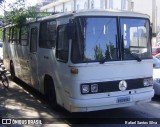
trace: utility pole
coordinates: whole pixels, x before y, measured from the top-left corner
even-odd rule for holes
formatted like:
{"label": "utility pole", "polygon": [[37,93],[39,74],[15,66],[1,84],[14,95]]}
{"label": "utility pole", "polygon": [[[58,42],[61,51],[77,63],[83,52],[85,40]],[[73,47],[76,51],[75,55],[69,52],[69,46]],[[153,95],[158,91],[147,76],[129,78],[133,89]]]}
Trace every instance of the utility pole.
{"label": "utility pole", "polygon": [[90,9],[90,0],[88,0],[88,9]]}
{"label": "utility pole", "polygon": [[157,29],[156,31],[157,23],[157,16],[156,18],[157,13],[156,15],[157,9],[156,4],[156,0],[152,0],[152,32],[155,37],[156,35],[156,33]]}
{"label": "utility pole", "polygon": [[73,4],[74,7],[74,11],[76,11],[76,0],[72,0],[74,1],[74,6]]}
{"label": "utility pole", "polygon": [[108,2],[109,1],[105,0],[105,9],[107,9]]}

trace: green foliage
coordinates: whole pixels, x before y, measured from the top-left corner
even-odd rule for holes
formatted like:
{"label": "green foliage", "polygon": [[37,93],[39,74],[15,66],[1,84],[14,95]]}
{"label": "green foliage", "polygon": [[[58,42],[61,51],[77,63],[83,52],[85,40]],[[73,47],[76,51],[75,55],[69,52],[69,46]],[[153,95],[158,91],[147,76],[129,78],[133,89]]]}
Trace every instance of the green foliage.
{"label": "green foliage", "polygon": [[96,60],[101,60],[103,57],[103,52],[100,46],[101,45],[96,45],[96,47],[94,49],[95,55],[94,56]]}
{"label": "green foliage", "polygon": [[[20,26],[26,23],[28,18],[35,18],[39,16],[41,16],[40,14],[36,13],[36,7],[25,7],[25,2],[22,0],[17,1],[19,2],[13,3],[13,5],[11,7],[11,11],[6,13],[4,20],[6,23],[10,23],[14,24],[18,26]],[[43,13],[42,15],[43,16]]]}
{"label": "green foliage", "polygon": [[106,45],[106,48],[105,53],[103,56],[103,51],[101,47],[100,48],[100,44],[98,45],[96,45],[95,49],[94,47],[94,52],[95,52],[94,56],[96,60],[102,60],[100,59],[104,58],[104,56],[108,59],[113,59],[113,56],[112,56],[114,53],[114,46],[110,41],[109,44]]}
{"label": "green foliage", "polygon": [[5,17],[5,21],[6,23],[10,23],[15,24],[19,26],[24,24],[25,22],[26,24],[26,17],[28,17],[30,13],[29,13],[25,10],[21,8],[19,9],[14,9],[14,10],[7,13]]}
{"label": "green foliage", "polygon": [[3,31],[1,27],[0,29],[0,41],[2,41],[3,37]]}
{"label": "green foliage", "polygon": [[26,24],[26,18],[31,17],[33,17],[33,13],[32,15],[33,12],[28,10],[24,8],[13,8],[13,10],[9,12],[7,12],[7,14],[5,16],[5,22],[8,23],[17,24],[15,25],[20,26],[24,24],[25,22]]}
{"label": "green foliage", "polygon": [[113,53],[114,51],[114,46],[110,41],[108,45],[106,45],[106,50],[105,55],[107,59],[113,59],[112,54],[115,54]]}

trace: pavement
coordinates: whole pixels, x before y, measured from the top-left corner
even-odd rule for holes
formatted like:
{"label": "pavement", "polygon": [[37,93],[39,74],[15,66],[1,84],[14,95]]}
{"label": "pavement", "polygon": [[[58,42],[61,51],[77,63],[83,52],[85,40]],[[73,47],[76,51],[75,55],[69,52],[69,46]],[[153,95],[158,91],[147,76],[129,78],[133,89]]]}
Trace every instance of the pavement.
{"label": "pavement", "polygon": [[[0,118],[7,119],[21,119],[25,120],[40,119],[44,118],[47,119],[52,119],[60,117],[59,114],[58,114],[49,107],[48,106],[44,100],[43,96],[41,94],[29,87],[27,85],[20,81],[12,82],[10,79],[9,82],[9,87],[7,90],[0,82]],[[68,125],[61,123],[60,124],[56,124],[42,125],[38,124],[37,126],[39,127],[41,126],[46,127],[44,126],[50,127],[48,126],[56,127],[60,126],[63,127],[68,127]],[[33,125],[1,125],[0,123],[0,127],[16,127],[33,126]],[[9,75],[8,77],[10,77]]]}

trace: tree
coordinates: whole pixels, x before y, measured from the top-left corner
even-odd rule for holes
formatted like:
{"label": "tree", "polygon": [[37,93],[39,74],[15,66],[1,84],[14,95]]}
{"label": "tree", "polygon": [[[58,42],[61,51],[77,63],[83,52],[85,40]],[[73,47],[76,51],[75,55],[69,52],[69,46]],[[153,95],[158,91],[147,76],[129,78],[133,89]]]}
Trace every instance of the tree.
{"label": "tree", "polygon": [[101,44],[97,45],[96,46],[94,49],[95,55],[94,56],[95,60],[101,60],[103,57],[103,52],[100,46],[100,45]]}
{"label": "tree", "polygon": [[22,0],[17,0],[17,2],[10,4],[9,3],[10,9],[12,11],[6,12],[4,19],[6,23],[10,23],[18,25],[21,25],[25,23],[26,21],[26,16],[27,18],[30,14],[30,13],[25,7],[25,2]]}
{"label": "tree", "polygon": [[[3,29],[1,27],[2,23],[1,19],[2,21],[3,16],[0,15],[0,41],[2,41],[3,37]],[[0,1],[1,3],[1,0]]]}
{"label": "tree", "polygon": [[113,43],[109,42],[110,43],[106,45],[106,50],[105,55],[107,59],[113,59],[113,56],[112,56],[114,53],[114,47]]}
{"label": "tree", "polygon": [[10,23],[14,24],[18,26],[20,26],[26,23],[27,19],[32,18],[34,18],[38,16],[43,16],[41,15],[40,15],[37,13],[36,12],[35,6],[30,7],[26,7],[25,2],[24,0],[17,0],[17,2],[10,4],[11,11],[7,12],[5,15],[4,19],[6,23]]}

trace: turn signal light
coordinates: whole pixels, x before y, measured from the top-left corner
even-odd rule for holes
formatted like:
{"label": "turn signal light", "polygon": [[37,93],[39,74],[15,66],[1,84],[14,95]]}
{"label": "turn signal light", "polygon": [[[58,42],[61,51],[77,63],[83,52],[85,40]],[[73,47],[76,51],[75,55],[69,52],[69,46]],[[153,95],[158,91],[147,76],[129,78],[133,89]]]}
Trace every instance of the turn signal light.
{"label": "turn signal light", "polygon": [[78,69],[76,68],[71,68],[71,73],[74,74],[78,74]]}

